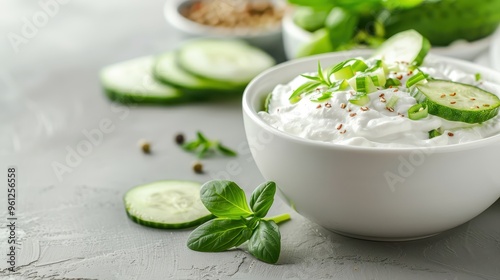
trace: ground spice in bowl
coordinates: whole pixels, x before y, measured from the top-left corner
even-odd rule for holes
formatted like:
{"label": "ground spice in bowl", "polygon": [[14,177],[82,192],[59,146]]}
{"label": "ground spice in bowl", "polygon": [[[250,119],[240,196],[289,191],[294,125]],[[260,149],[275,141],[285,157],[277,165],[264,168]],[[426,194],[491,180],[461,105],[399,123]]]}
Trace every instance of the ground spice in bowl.
{"label": "ground spice in bowl", "polygon": [[249,30],[267,30],[274,29],[280,25],[284,13],[284,9],[278,7],[270,1],[256,0],[252,1],[244,0],[203,0],[196,1],[189,5],[181,11],[182,15],[191,20],[200,24],[216,27],[232,29]]}

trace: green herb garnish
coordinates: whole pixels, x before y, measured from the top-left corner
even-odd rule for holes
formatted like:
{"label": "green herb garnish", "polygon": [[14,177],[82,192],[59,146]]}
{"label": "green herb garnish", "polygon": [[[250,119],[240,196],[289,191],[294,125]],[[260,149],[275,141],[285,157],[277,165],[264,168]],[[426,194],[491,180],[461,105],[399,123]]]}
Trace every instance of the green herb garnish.
{"label": "green herb garnish", "polygon": [[217,218],[204,223],[193,231],[188,238],[187,245],[192,250],[203,252],[221,252],[236,247],[248,241],[248,252],[259,260],[269,263],[276,263],[279,258],[281,246],[281,236],[277,224],[290,219],[289,213],[270,218],[265,218],[273,202],[276,191],[276,184],[272,182],[264,182],[253,191],[249,206],[244,192],[235,182],[220,180],[206,182],[202,187],[200,193],[201,200],[207,209]]}
{"label": "green herb garnish", "polygon": [[220,141],[210,140],[206,137],[200,132],[198,130],[197,135],[197,139],[188,142],[182,145],[183,149],[187,151],[197,153],[198,158],[203,158],[215,153],[217,151],[222,154],[228,156],[235,156],[238,154],[231,149],[221,144]]}
{"label": "green herb garnish", "polygon": [[426,74],[419,69],[417,68],[418,69],[418,73],[415,74],[406,81],[406,87],[409,88],[416,84],[426,80],[429,76],[430,75]]}
{"label": "green herb garnish", "polygon": [[425,118],[429,115],[428,112],[428,108],[427,104],[423,103],[417,103],[408,109],[408,118],[412,120],[419,120]]}
{"label": "green herb garnish", "polygon": [[336,85],[330,79],[330,72],[328,71],[326,76],[323,70],[319,61],[318,62],[318,71],[317,76],[301,75],[301,76],[311,80],[305,83],[296,89],[289,98],[290,102],[293,103],[300,101],[302,94],[309,94],[314,90],[319,87],[331,88]]}
{"label": "green herb garnish", "polygon": [[431,139],[435,137],[441,136],[442,135],[442,131],[441,133],[440,129],[434,129],[430,131],[429,132],[429,139]]}
{"label": "green herb garnish", "polygon": [[482,78],[481,73],[476,73],[475,76],[475,81],[477,82],[481,80]]}
{"label": "green herb garnish", "polygon": [[392,78],[388,78],[386,81],[384,88],[388,88],[396,86],[400,86],[401,84],[401,82],[397,79]]}

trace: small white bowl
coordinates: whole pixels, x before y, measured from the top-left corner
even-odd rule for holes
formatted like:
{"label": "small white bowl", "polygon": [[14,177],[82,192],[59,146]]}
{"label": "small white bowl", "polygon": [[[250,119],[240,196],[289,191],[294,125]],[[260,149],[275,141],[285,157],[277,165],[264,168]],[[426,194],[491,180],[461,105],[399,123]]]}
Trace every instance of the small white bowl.
{"label": "small white bowl", "polygon": [[[462,40],[457,41],[446,47],[434,47],[431,49],[431,53],[451,57],[468,60],[472,60],[487,49],[491,42],[491,35],[482,39],[473,42],[469,42]],[[303,29],[295,24],[291,13],[287,13],[283,19],[283,37],[285,52],[288,59],[292,59],[296,57],[296,55],[302,46],[306,44],[312,40],[312,33]]]}
{"label": "small white bowl", "polygon": [[[282,38],[281,25],[278,24],[274,29],[259,31],[254,30],[256,29],[232,28],[213,27],[195,22],[185,17],[181,12],[184,8],[191,4],[201,0],[167,0],[164,7],[164,15],[167,21],[174,27],[182,32],[189,37],[201,37],[224,38],[231,38],[244,40],[255,46],[269,50],[282,44]],[[285,9],[285,4],[281,1],[273,1],[273,4],[277,7]]]}
{"label": "small white bowl", "polygon": [[[481,213],[500,197],[500,174],[498,167],[500,148],[500,135],[469,143],[431,148],[380,148],[348,146],[304,139],[284,133],[265,123],[258,115],[264,98],[278,84],[286,84],[301,73],[314,71],[319,60],[322,65],[333,65],[350,57],[369,57],[370,49],[321,55],[292,61],[275,66],[256,77],[246,89],[243,98],[243,112],[246,135],[254,160],[265,179],[276,181],[283,199],[299,213],[326,228],[346,235],[373,240],[410,240],[430,236],[463,224]],[[435,55],[428,55],[427,60],[438,61],[469,73],[480,72],[485,80],[498,83],[499,72],[464,61]],[[391,185],[385,175],[398,175],[404,181]]]}

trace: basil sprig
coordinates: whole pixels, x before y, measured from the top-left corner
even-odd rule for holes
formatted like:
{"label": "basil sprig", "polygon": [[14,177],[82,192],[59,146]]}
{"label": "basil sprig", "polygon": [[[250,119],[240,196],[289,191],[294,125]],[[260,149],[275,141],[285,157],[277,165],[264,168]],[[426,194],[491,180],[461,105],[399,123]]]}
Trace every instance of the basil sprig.
{"label": "basil sprig", "polygon": [[250,254],[262,261],[269,263],[276,263],[279,258],[281,246],[281,236],[277,224],[290,219],[290,214],[284,214],[271,218],[265,218],[274,201],[277,185],[273,182],[266,182],[258,186],[253,192],[248,205],[244,191],[234,182],[222,180],[216,180],[205,183],[202,187],[200,193],[201,200],[207,209],[217,217],[203,224],[194,230],[188,238],[187,245],[192,250],[203,252],[221,252],[241,245],[246,242]]}

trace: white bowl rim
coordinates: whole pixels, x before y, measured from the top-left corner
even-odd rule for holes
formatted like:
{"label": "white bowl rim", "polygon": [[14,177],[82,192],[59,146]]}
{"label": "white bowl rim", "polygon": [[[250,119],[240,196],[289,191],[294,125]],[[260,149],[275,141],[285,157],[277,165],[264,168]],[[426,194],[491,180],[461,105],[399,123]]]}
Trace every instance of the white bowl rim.
{"label": "white bowl rim", "polygon": [[[427,147],[423,146],[407,147],[375,147],[355,146],[308,139],[286,133],[266,123],[257,113],[251,104],[254,95],[259,93],[250,94],[250,92],[255,85],[259,83],[259,80],[268,75],[302,62],[313,60],[319,60],[335,56],[348,57],[353,57],[366,55],[370,54],[373,50],[362,49],[364,50],[353,50],[323,54],[292,60],[279,64],[263,72],[253,79],[245,89],[242,100],[242,106],[243,112],[262,128],[268,132],[280,137],[296,143],[312,146],[323,147],[329,149],[334,149],[369,152],[376,153],[409,152],[419,150],[432,150],[433,153],[444,152],[454,152],[479,148],[486,146],[495,142],[500,142],[500,133],[486,138],[469,142],[442,146],[433,146]],[[473,66],[475,71],[483,73],[489,72],[491,76],[496,75],[500,75],[500,72],[494,70],[490,68],[459,59],[432,54],[428,54],[426,59],[430,58],[445,62],[469,67]],[[500,86],[499,82],[488,81]]]}
{"label": "white bowl rim", "polygon": [[[282,29],[281,24],[277,24],[275,28],[267,29],[263,31],[255,31],[255,29],[247,28],[225,28],[208,26],[193,21],[183,16],[179,10],[180,6],[187,2],[198,1],[201,0],[167,0],[164,6],[164,15],[166,20],[175,27],[187,33],[195,35],[203,34],[205,35],[217,37],[234,37],[244,39],[250,39],[268,36],[271,36],[280,34]],[[281,1],[277,2],[281,4]]]}

